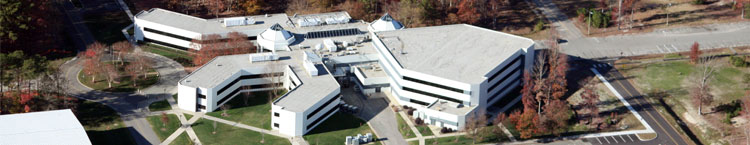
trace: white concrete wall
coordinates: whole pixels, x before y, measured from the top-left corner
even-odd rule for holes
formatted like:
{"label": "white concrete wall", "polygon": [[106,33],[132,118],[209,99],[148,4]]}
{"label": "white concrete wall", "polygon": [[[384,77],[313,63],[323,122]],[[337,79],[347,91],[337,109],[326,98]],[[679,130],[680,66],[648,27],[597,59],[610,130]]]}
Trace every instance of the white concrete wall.
{"label": "white concrete wall", "polygon": [[147,38],[164,42],[188,48],[192,48],[191,46],[191,42],[162,35],[154,33],[144,31],[144,27],[157,30],[164,32],[170,33],[175,35],[182,36],[193,39],[201,39],[201,34],[199,33],[168,26],[161,24],[139,19],[136,16],[134,20],[135,38],[138,41],[143,41],[145,36]]}
{"label": "white concrete wall", "polygon": [[[301,112],[293,112],[286,110],[284,110],[282,106],[272,105],[272,114],[271,125],[273,130],[277,130],[280,132],[279,133],[287,135],[294,136],[298,134],[302,134],[303,122],[303,117]],[[273,127],[274,123],[278,123],[279,124],[279,128]],[[281,115],[278,117],[273,116],[273,113],[278,113]]]}
{"label": "white concrete wall", "polygon": [[193,87],[185,86],[178,83],[178,99],[177,97],[178,107],[181,109],[189,111],[195,111],[197,106],[196,107],[197,95],[197,89]]}

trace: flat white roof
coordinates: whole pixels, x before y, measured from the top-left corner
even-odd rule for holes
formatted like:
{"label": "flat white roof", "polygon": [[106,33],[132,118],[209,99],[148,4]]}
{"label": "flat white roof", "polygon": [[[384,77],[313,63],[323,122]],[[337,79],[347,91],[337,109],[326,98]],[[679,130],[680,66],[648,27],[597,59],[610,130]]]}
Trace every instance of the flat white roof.
{"label": "flat white roof", "polygon": [[250,55],[248,54],[221,56],[215,58],[190,74],[181,80],[180,84],[193,87],[214,88],[221,83],[225,81],[234,74],[243,71],[250,72],[263,73],[267,65],[273,65],[277,67],[284,67],[289,66],[300,80],[302,84],[292,91],[288,92],[285,97],[278,100],[274,105],[282,106],[286,110],[297,112],[305,110],[315,104],[310,102],[318,102],[331,92],[339,88],[339,84],[327,70],[323,69],[318,69],[320,75],[316,76],[309,76],[303,67],[304,51],[281,51],[276,53],[279,57],[279,61],[266,61],[249,63]]}
{"label": "flat white roof", "polygon": [[74,145],[92,145],[86,133],[84,128],[74,115],[71,110],[67,109],[62,110],[58,110],[6,115],[0,115],[0,144],[7,145],[20,145],[24,144],[49,145],[55,144]]}
{"label": "flat white roof", "polygon": [[535,43],[530,39],[466,24],[457,24],[453,25],[449,25],[403,29],[395,31],[375,32],[399,63],[406,69],[466,83],[478,83],[485,80],[485,75],[504,61],[513,54],[526,48],[532,47]]}

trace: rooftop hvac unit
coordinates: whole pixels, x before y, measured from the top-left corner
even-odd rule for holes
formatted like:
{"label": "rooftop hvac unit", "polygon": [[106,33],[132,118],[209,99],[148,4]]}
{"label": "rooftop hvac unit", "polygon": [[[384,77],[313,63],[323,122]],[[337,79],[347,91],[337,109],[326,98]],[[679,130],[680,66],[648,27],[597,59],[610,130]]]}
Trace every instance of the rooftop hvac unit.
{"label": "rooftop hvac unit", "polygon": [[225,27],[236,26],[242,26],[244,25],[255,24],[255,22],[254,18],[237,17],[233,17],[231,18],[224,18],[223,21]]}
{"label": "rooftop hvac unit", "polygon": [[268,53],[259,53],[249,54],[250,56],[250,61],[251,63],[256,62],[269,61],[274,60],[278,60],[279,58],[280,57],[276,54],[271,52],[266,52]]}
{"label": "rooftop hvac unit", "polygon": [[329,48],[329,52],[335,52],[337,51],[337,47],[333,40],[329,39],[327,39],[323,41],[323,43],[328,50]]}
{"label": "rooftop hvac unit", "polygon": [[304,61],[303,65],[305,69],[311,77],[312,76],[316,76],[318,75],[318,71],[314,64],[312,62],[308,61]]}

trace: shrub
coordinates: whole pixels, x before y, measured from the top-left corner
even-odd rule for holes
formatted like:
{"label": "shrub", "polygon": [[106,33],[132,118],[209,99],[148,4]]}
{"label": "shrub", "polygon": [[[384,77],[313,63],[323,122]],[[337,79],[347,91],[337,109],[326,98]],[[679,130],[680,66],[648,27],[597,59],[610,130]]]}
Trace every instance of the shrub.
{"label": "shrub", "polygon": [[544,23],[542,19],[541,18],[539,19],[538,20],[535,26],[534,25],[534,30],[532,31],[537,32],[538,32],[542,30],[543,30],[544,26]]}
{"label": "shrub", "polygon": [[456,131],[450,128],[444,127],[443,127],[440,132],[444,134],[445,133],[450,133]]}
{"label": "shrub", "polygon": [[746,4],[745,6],[744,4],[744,12],[745,10],[744,14],[744,18],[746,19],[750,19],[750,4]]}
{"label": "shrub", "polygon": [[409,108],[407,112],[407,113],[409,116],[413,116],[414,112],[415,109]]}
{"label": "shrub", "polygon": [[609,24],[611,19],[611,13],[608,11],[604,11],[604,12],[597,10],[592,10],[593,14],[590,16],[585,18],[586,25],[591,25],[591,27],[598,28],[604,28],[608,27]]}
{"label": "shrub", "polygon": [[692,3],[693,4],[697,5],[701,5],[705,3],[705,0],[693,0]]}
{"label": "shrub", "polygon": [[730,56],[730,61],[729,61],[733,66],[738,67],[746,67],[750,65],[745,59],[743,56]]}
{"label": "shrub", "polygon": [[415,122],[416,125],[422,125],[424,123],[422,119],[420,118],[416,118],[414,122]]}

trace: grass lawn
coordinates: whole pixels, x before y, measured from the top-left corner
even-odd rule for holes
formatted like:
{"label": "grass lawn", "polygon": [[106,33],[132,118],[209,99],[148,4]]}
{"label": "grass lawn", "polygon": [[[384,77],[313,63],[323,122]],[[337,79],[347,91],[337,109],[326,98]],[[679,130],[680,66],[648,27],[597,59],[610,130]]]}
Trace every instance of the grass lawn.
{"label": "grass lawn", "polygon": [[[652,94],[663,94],[664,101],[675,114],[687,124],[691,131],[703,144],[717,143],[724,142],[719,129],[704,124],[724,119],[724,112],[711,113],[703,116],[697,115],[697,106],[692,103],[692,99],[689,94],[689,89],[692,83],[688,80],[691,73],[695,71],[695,66],[686,61],[672,61],[670,62],[658,62],[654,63],[627,65],[623,66],[617,65],[626,77],[633,77],[634,86],[640,90],[644,94],[651,94],[648,96],[655,96]],[[713,107],[739,99],[744,95],[745,89],[741,80],[743,75],[750,72],[748,68],[735,67],[727,64],[727,58],[719,58],[717,64],[717,68],[714,79],[709,83],[713,88],[710,93],[714,95],[714,102],[708,106],[704,106],[704,112],[710,112]],[[665,118],[674,125],[676,121],[666,110],[656,98],[648,97],[648,98]],[[683,131],[678,128],[681,133]]]}
{"label": "grass lawn", "polygon": [[177,130],[180,126],[180,121],[179,121],[177,116],[173,114],[167,114],[168,119],[169,119],[165,127],[165,124],[161,122],[161,115],[153,116],[148,116],[147,119],[149,123],[150,123],[152,128],[157,135],[162,141],[164,140]]}
{"label": "grass lawn", "polygon": [[186,120],[190,120],[193,116],[194,115],[188,114],[182,114],[185,116]]}
{"label": "grass lawn", "polygon": [[152,111],[161,111],[170,110],[172,109],[170,105],[167,100],[161,100],[163,101],[158,101],[154,102],[149,105],[149,110]]}
{"label": "grass lawn", "polygon": [[193,61],[192,63],[193,58],[194,57],[190,56],[190,53],[186,51],[178,50],[172,48],[168,48],[150,43],[146,43],[146,44],[140,46],[143,50],[166,57],[178,62],[179,63],[185,67],[193,66]]}
{"label": "grass lawn", "polygon": [[[268,100],[268,94],[267,90],[262,92],[252,92],[248,98],[247,104],[245,104],[244,97],[245,93],[241,93],[230,100],[224,105],[228,105],[231,107],[226,111],[227,117],[221,116],[223,111],[219,109],[213,112],[205,113],[208,115],[232,121],[240,122],[240,123],[252,126],[270,130],[271,128],[271,105]],[[279,94],[284,94],[284,92]]]}
{"label": "grass lawn", "polygon": [[102,43],[107,44],[111,44],[120,41],[127,41],[123,34],[121,30],[126,27],[132,23],[125,12],[120,10],[115,11],[100,13],[90,14],[84,15],[84,21],[96,40]]}
{"label": "grass lawn", "polygon": [[312,144],[323,144],[325,145],[342,144],[346,137],[347,136],[355,136],[359,134],[365,135],[367,133],[373,133],[370,128],[368,124],[364,121],[352,115],[340,112],[337,112],[316,127],[306,135],[304,136],[305,140]]}
{"label": "grass lawn", "polygon": [[[84,85],[97,90],[112,92],[130,92],[138,90],[136,89],[141,89],[146,88],[158,82],[158,75],[153,68],[149,68],[147,78],[141,79],[136,80],[136,87],[132,86],[132,81],[128,75],[127,76],[124,70],[124,66],[128,66],[128,62],[125,62],[124,65],[117,64],[116,67],[120,76],[119,83],[115,82],[112,83],[112,87],[108,89],[108,84],[105,77],[97,76],[95,81],[93,83],[91,82],[92,76],[85,74],[82,70],[78,74],[78,78],[80,82]],[[106,63],[116,63],[111,61]]]}
{"label": "grass lawn", "polygon": [[193,143],[188,136],[187,133],[183,132],[183,133],[179,135],[176,139],[171,142],[170,145],[193,145]]}
{"label": "grass lawn", "polygon": [[423,136],[429,136],[433,135],[433,133],[430,128],[426,125],[418,125],[416,126],[415,126],[422,135]]}
{"label": "grass lawn", "polygon": [[[220,123],[216,122],[216,134],[211,133],[214,131],[213,125],[214,121],[209,120],[205,119],[200,119],[191,126],[195,130],[196,134],[203,144],[224,144],[228,145],[249,144],[261,144],[260,142],[263,137],[259,132],[257,132]],[[287,139],[278,137],[271,135],[264,135],[264,144],[279,145],[286,145],[291,144]],[[339,143],[343,141],[336,141]]]}
{"label": "grass lawn", "polygon": [[416,137],[415,133],[413,133],[413,132],[409,126],[398,112],[395,112],[397,118],[396,118],[398,125],[398,126],[399,131],[405,139]]}
{"label": "grass lawn", "polygon": [[102,104],[89,101],[81,101],[77,108],[76,115],[78,119],[84,127],[89,138],[93,144],[136,144],[134,139],[131,135],[129,129],[125,125],[119,115],[112,109]]}

